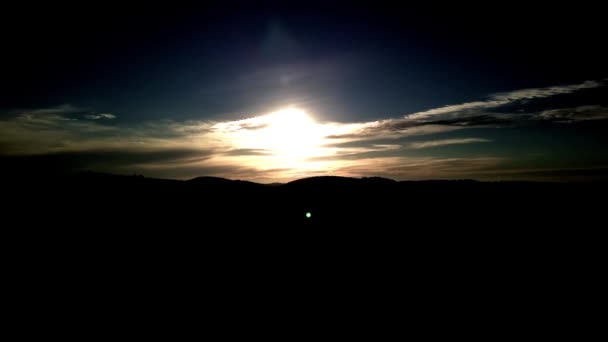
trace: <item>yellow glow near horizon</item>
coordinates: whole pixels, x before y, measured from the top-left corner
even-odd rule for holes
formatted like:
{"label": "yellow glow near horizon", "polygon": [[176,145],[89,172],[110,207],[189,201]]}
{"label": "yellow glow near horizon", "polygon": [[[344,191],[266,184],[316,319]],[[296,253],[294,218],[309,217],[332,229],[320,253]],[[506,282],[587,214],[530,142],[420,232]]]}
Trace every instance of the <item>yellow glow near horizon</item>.
{"label": "yellow glow near horizon", "polygon": [[287,164],[291,167],[295,163],[300,163],[308,158],[320,155],[325,134],[323,125],[317,122],[303,110],[295,108],[286,108],[268,114],[230,123],[226,126],[222,126],[221,130],[227,133],[230,141],[240,149],[249,149],[263,151],[265,157],[263,162],[275,164]]}
{"label": "yellow glow near horizon", "polygon": [[319,122],[301,108],[289,107],[269,113],[240,120],[215,123],[213,127],[215,140],[229,142],[230,150],[241,151],[243,154],[221,155],[213,160],[219,164],[232,164],[254,168],[258,170],[270,170],[277,178],[299,178],[307,176],[312,172],[331,172],[345,162],[330,159],[340,149],[330,145],[341,142],[341,139],[328,139],[328,137],[343,134],[348,134],[361,128],[366,123],[344,124],[329,122]]}

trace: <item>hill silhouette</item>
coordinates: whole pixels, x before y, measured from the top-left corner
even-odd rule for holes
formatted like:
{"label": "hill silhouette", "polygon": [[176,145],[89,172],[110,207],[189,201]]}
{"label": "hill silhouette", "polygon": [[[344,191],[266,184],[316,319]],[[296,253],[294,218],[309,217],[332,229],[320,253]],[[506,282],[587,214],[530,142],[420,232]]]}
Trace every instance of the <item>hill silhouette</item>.
{"label": "hill silhouette", "polygon": [[[213,286],[214,291],[242,291],[251,279],[303,281],[303,275],[348,287],[352,283],[380,283],[383,289],[389,286],[406,286],[413,292],[453,299],[463,293],[487,298],[497,287],[505,301],[528,299],[530,294],[518,284],[538,283],[548,289],[555,283],[545,281],[565,272],[592,273],[603,249],[604,203],[598,200],[605,193],[606,184],[578,184],[453,181],[400,182],[381,178],[313,177],[282,184],[268,185],[210,177],[202,177],[184,181],[85,172],[69,175],[48,175],[2,178],[3,240],[13,279],[21,279],[20,290],[37,294],[40,279],[62,279],[60,283],[90,281],[105,289],[104,281],[118,284],[133,283],[137,290],[149,294],[139,303],[144,306],[152,295],[144,290],[154,283],[157,288],[172,288],[174,293],[198,294],[204,286]],[[65,294],[66,288],[44,283],[47,290]],[[112,296],[126,298],[119,287]],[[471,284],[486,284],[482,289]],[[219,283],[214,279],[230,279]]]}
{"label": "hill silhouette", "polygon": [[[357,178],[326,176],[300,179],[284,184],[265,184],[214,177],[200,177],[185,181],[149,178],[137,175],[128,176],[89,172],[70,174],[10,177],[2,179],[6,212],[21,213],[21,220],[44,220],[50,223],[55,221],[62,226],[106,224],[112,227],[121,222],[138,226],[163,222],[172,227],[190,226],[185,222],[197,219],[201,228],[213,226],[215,230],[222,225],[236,224],[243,228],[258,223],[268,226],[331,226],[335,229],[347,229],[350,224],[368,224],[370,229],[406,228],[411,230],[438,224],[445,229],[459,224],[488,229],[504,224],[512,225],[510,229],[524,225],[546,226],[547,224],[569,222],[578,226],[591,225],[591,220],[602,212],[600,202],[596,200],[606,189],[606,183],[579,183],[483,182],[466,180],[398,181],[379,177]],[[310,219],[305,216],[308,211],[312,214]]]}
{"label": "hill silhouette", "polygon": [[281,184],[268,185],[213,177],[200,177],[185,181],[115,175],[92,172],[81,172],[74,174],[48,175],[39,177],[3,178],[3,210],[6,222],[15,222],[7,232],[21,236],[26,235],[44,244],[50,241],[61,245],[66,241],[87,241],[95,244],[146,241],[153,243],[172,241],[177,244],[231,237],[244,243],[275,240],[296,242],[351,241],[413,244],[408,248],[421,248],[430,244],[452,250],[458,246],[477,249],[484,248],[499,250],[513,246],[526,247],[565,243],[570,246],[576,241],[587,241],[598,232],[598,222],[602,222],[603,208],[600,199],[607,188],[606,183],[587,183],[480,182],[471,180],[436,181],[398,181],[382,178],[312,177]]}

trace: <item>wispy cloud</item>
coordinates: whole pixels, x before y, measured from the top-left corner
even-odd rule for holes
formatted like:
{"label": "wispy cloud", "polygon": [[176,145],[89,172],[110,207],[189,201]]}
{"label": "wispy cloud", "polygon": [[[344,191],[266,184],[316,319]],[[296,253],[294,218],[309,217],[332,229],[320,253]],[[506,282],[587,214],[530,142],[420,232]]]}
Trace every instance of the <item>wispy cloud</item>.
{"label": "wispy cloud", "polygon": [[543,121],[566,122],[605,119],[607,111],[606,107],[585,105],[580,107],[559,109],[550,109],[533,112],[499,112],[494,110],[518,103],[573,93],[578,91],[606,86],[605,81],[587,81],[579,84],[538,88],[532,88],[491,95],[488,100],[469,102],[441,107],[406,115],[402,118],[381,120],[361,124],[350,132],[346,134],[332,136],[328,138],[347,140],[372,140],[442,133],[473,127],[501,127]]}
{"label": "wispy cloud", "polygon": [[608,107],[600,106],[594,105],[596,106],[581,106],[573,108],[556,109],[548,110],[540,112],[539,117],[544,120],[549,120],[559,122],[573,122],[578,121],[601,120],[608,119]]}
{"label": "wispy cloud", "polygon": [[474,143],[487,142],[491,142],[491,140],[480,138],[463,138],[461,139],[451,139],[435,140],[419,142],[414,142],[409,144],[408,147],[414,149],[420,149],[434,147],[450,145],[457,145]]}
{"label": "wispy cloud", "polygon": [[93,120],[106,119],[114,119],[117,117],[113,114],[107,113],[101,113],[97,114],[88,114],[84,115],[85,118]]}
{"label": "wispy cloud", "polygon": [[461,116],[473,114],[477,114],[484,109],[489,109],[507,105],[517,101],[545,98],[553,96],[572,93],[580,90],[600,87],[606,85],[602,82],[594,81],[588,81],[578,84],[540,88],[532,88],[497,94],[492,95],[488,100],[470,102],[442,107],[406,115],[405,118],[413,120],[421,120],[436,119],[437,116],[444,116],[445,120],[456,116]]}
{"label": "wispy cloud", "polygon": [[366,140],[389,139],[395,139],[410,136],[416,136],[443,133],[461,129],[461,127],[449,125],[429,123],[421,124],[418,122],[406,119],[390,119],[363,123],[353,126],[346,133],[333,135],[330,135],[326,138],[346,141],[351,140]]}
{"label": "wispy cloud", "polygon": [[596,81],[591,80],[578,84],[546,87],[542,88],[531,88],[502,93],[495,94],[491,97],[497,100],[503,100],[512,101],[528,99],[546,98],[547,97],[572,93],[581,90],[600,87],[605,85],[605,83],[601,81]]}
{"label": "wispy cloud", "polygon": [[47,108],[41,108],[20,110],[18,111],[19,115],[24,116],[29,116],[38,117],[60,115],[66,115],[68,114],[82,112],[83,110],[82,108],[76,107],[71,104],[63,104],[58,106]]}
{"label": "wispy cloud", "polygon": [[413,180],[430,179],[462,179],[466,178],[487,179],[493,179],[499,171],[504,168],[506,164],[509,160],[507,158],[480,156],[482,157],[452,158],[428,157],[403,157],[393,157],[366,159],[358,159],[348,163],[342,163],[337,168],[336,173],[346,176],[355,177],[374,175],[396,179],[409,179]]}

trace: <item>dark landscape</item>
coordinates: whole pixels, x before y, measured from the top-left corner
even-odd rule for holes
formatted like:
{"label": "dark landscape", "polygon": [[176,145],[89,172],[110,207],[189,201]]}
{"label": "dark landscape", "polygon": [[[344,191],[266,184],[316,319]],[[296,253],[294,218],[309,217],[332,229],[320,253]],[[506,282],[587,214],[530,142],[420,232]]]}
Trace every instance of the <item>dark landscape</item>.
{"label": "dark landscape", "polygon": [[176,239],[188,244],[206,241],[205,237],[216,236],[274,240],[283,237],[312,239],[320,242],[327,239],[385,239],[387,243],[409,243],[431,239],[454,246],[462,244],[481,247],[537,244],[550,245],[555,242],[575,243],[579,238],[587,239],[602,230],[603,203],[600,199],[606,194],[607,183],[482,182],[471,180],[427,181],[397,181],[378,177],[354,178],[325,176],[301,179],[284,184],[264,184],[213,177],[200,177],[185,181],[149,178],[139,175],[124,176],[92,172],[81,172],[72,174],[5,179],[3,183],[4,212],[14,219],[15,230],[41,234],[45,239],[74,240],[87,236],[95,244],[117,243],[125,239]]}
{"label": "dark landscape", "polygon": [[[606,183],[481,182],[469,180],[435,181],[398,181],[382,178],[313,177],[282,184],[269,185],[204,176],[184,181],[83,172],[75,174],[2,179],[3,216],[2,241],[7,262],[4,272],[11,275],[10,293],[20,293],[17,317],[31,314],[27,308],[38,307],[37,315],[53,316],[54,308],[63,307],[100,313],[128,305],[138,312],[138,320],[155,320],[156,312],[198,303],[212,306],[224,314],[231,311],[225,304],[244,305],[252,315],[258,306],[267,306],[269,297],[274,304],[295,293],[289,304],[311,311],[330,302],[344,310],[382,305],[368,299],[353,301],[354,296],[371,296],[383,302],[406,301],[422,323],[440,305],[444,313],[458,315],[461,309],[488,311],[507,316],[524,308],[517,318],[539,324],[537,314],[542,314],[543,323],[564,320],[563,311],[580,306],[579,300],[593,301],[600,280],[601,260],[605,260],[605,205]],[[476,320],[489,329],[499,329],[503,323],[483,314]],[[82,329],[93,329],[97,325],[85,316],[72,318]],[[112,314],[131,321],[129,311]],[[60,329],[47,319],[49,332]],[[575,290],[577,300],[563,294]],[[584,313],[585,322],[595,318]],[[394,297],[407,290],[400,299]]]}

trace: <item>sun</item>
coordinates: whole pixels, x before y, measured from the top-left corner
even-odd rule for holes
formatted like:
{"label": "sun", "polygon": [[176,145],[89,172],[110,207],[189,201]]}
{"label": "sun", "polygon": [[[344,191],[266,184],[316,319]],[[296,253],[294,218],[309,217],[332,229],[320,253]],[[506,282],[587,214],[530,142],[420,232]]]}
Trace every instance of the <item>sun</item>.
{"label": "sun", "polygon": [[259,145],[264,149],[271,151],[275,156],[284,157],[292,159],[303,159],[314,155],[316,151],[320,146],[322,141],[322,133],[320,129],[320,125],[309,115],[303,110],[295,108],[287,108],[265,115],[266,126],[258,132],[257,137]]}
{"label": "sun", "polygon": [[331,162],[324,158],[334,153],[333,148],[329,147],[327,137],[336,134],[340,134],[331,123],[319,122],[311,115],[302,109],[294,107],[288,107],[268,113],[240,120],[218,123],[213,126],[214,138],[218,141],[229,141],[229,150],[236,154],[227,153],[226,158],[242,165],[268,170],[289,169],[301,171],[323,169]]}

